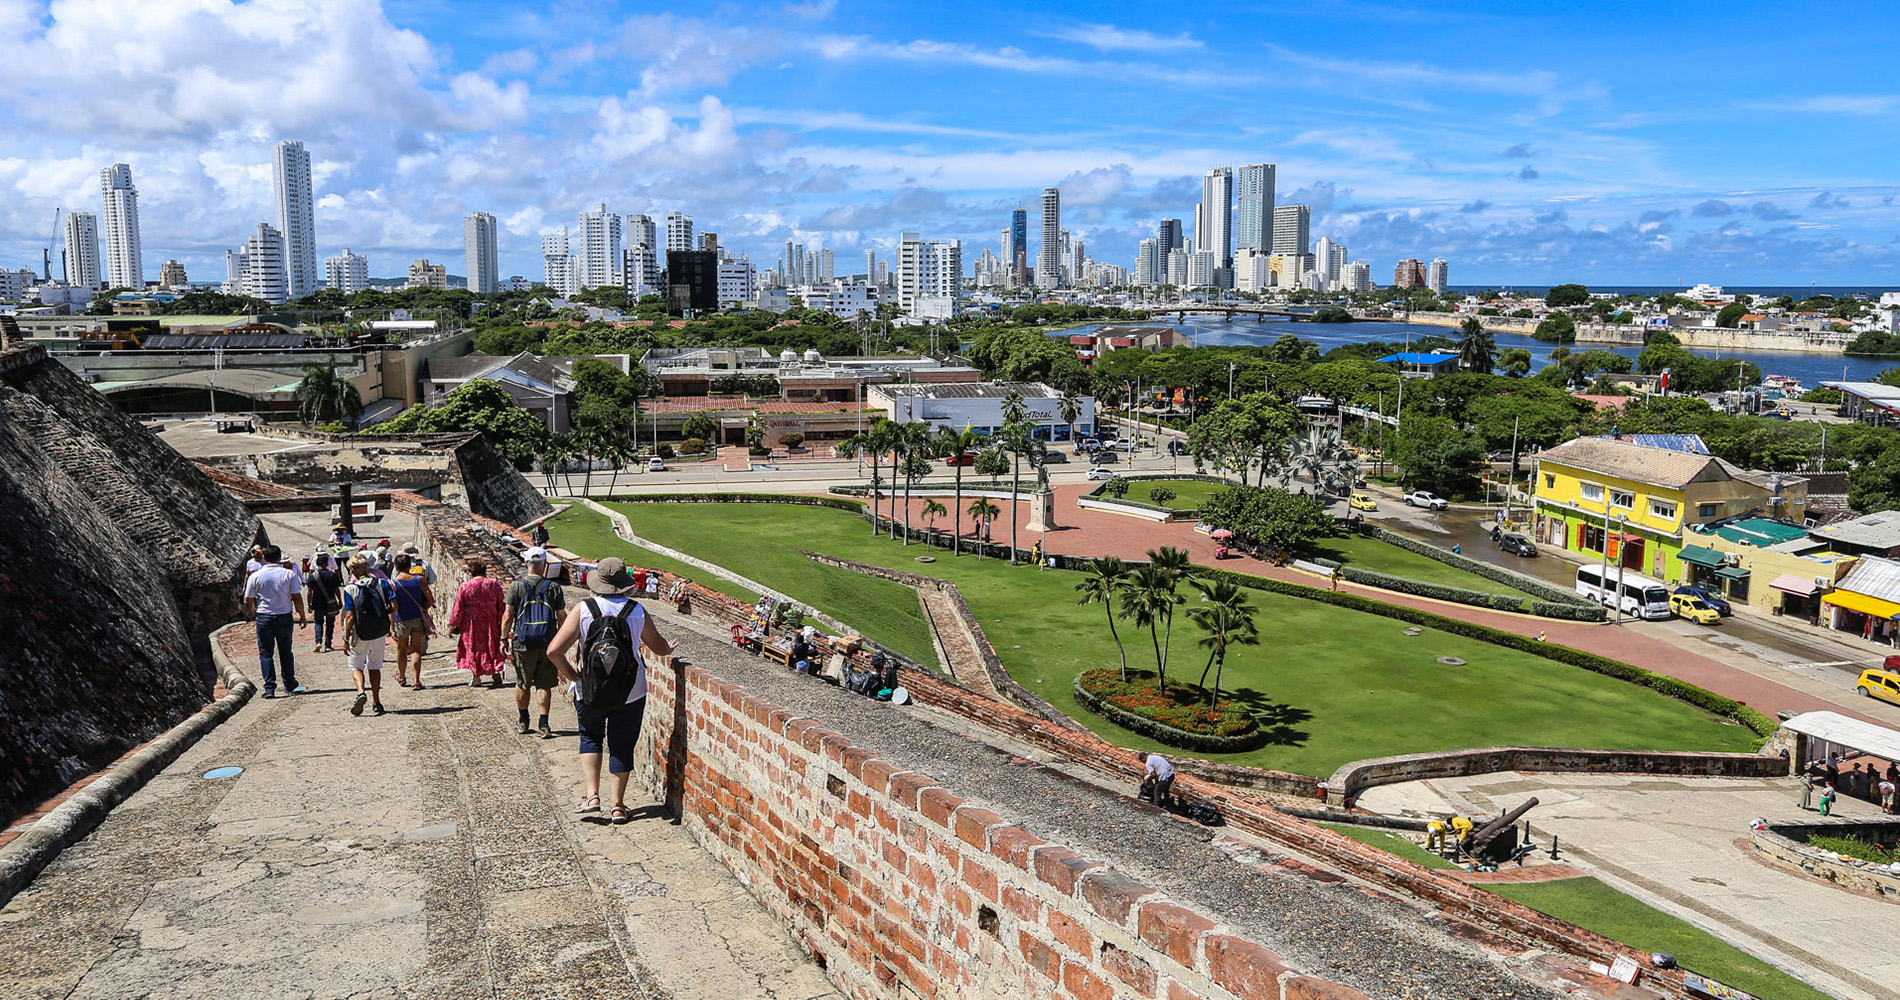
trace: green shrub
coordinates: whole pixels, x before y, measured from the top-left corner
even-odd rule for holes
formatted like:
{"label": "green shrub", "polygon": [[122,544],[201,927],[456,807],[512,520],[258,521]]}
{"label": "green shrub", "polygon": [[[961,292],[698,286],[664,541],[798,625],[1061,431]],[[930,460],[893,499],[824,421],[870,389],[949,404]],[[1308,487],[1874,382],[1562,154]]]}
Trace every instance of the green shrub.
{"label": "green shrub", "polygon": [[323,433],[339,434],[348,432],[349,428],[340,419],[317,424],[313,430]]}
{"label": "green shrub", "polygon": [[[1493,595],[1458,587],[1392,575],[1345,565],[1339,571],[1341,578],[1354,583],[1378,587],[1399,593],[1479,607],[1491,607],[1493,597],[1501,598],[1506,595]],[[1520,610],[1522,599],[1511,599],[1513,603],[1504,610]]]}
{"label": "green shrub", "polygon": [[1517,589],[1547,602],[1595,610],[1588,616],[1575,620],[1601,621],[1605,614],[1601,606],[1572,592],[1538,579],[1468,557],[1361,521],[1358,530],[1364,535]]}
{"label": "green shrub", "polygon": [[1148,494],[1149,499],[1154,505],[1164,506],[1178,497],[1178,492],[1166,487],[1157,487],[1150,490]]}
{"label": "green shrub", "polygon": [[670,459],[675,457],[676,453],[674,448],[670,443],[662,442],[655,447],[655,454],[662,459]]}
{"label": "green shrub", "polygon": [[689,437],[681,442],[678,450],[683,454],[699,454],[708,450],[706,440],[694,437]]}
{"label": "green shrub", "polygon": [[1130,483],[1126,477],[1118,476],[1104,482],[1100,488],[1101,495],[1120,500],[1125,498]]}
{"label": "green shrub", "polygon": [[804,442],[804,434],[795,432],[788,434],[782,435],[779,440],[780,444],[789,449],[798,448],[802,446]]}
{"label": "green shrub", "polygon": [[1886,864],[1895,860],[1893,852],[1881,846],[1853,836],[1838,836],[1810,835],[1806,841],[1807,846],[1870,862]]}
{"label": "green shrub", "polygon": [[753,457],[761,457],[771,455],[771,449],[761,445],[752,445],[748,447],[748,454]]}
{"label": "green shrub", "polygon": [[1079,704],[1127,729],[1170,746],[1202,752],[1241,752],[1262,745],[1267,735],[1240,703],[1229,698],[1214,709],[1206,707],[1207,690],[1193,684],[1171,681],[1165,694],[1157,690],[1155,673],[1148,671],[1129,671],[1129,680],[1123,682],[1116,668],[1098,668],[1083,672],[1075,680],[1075,693]]}

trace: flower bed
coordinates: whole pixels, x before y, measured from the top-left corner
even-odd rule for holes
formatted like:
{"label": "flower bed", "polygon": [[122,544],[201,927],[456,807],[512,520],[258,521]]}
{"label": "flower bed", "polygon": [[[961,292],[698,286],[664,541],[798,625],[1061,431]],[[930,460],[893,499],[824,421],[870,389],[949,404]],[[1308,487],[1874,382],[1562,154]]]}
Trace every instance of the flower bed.
{"label": "flower bed", "polygon": [[1213,709],[1206,707],[1207,693],[1201,686],[1171,680],[1165,694],[1156,688],[1156,674],[1148,671],[1131,671],[1125,683],[1116,668],[1099,668],[1083,672],[1074,682],[1078,703],[1122,727],[1166,745],[1201,752],[1241,752],[1262,746],[1267,734],[1241,705],[1230,699]]}

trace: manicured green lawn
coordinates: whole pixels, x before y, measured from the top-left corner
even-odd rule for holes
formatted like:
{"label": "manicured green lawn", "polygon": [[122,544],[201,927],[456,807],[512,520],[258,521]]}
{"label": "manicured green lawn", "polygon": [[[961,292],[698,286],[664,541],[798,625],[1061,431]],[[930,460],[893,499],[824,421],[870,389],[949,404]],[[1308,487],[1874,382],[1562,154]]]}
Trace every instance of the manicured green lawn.
{"label": "manicured green lawn", "polygon": [[[722,550],[715,556],[702,547],[648,533],[646,514],[659,507],[691,516],[685,508],[704,507],[714,515],[686,534],[716,536],[718,522],[733,508],[762,507],[755,504],[634,504],[616,505],[627,514],[636,534],[706,559],[781,592],[863,631],[864,635],[933,670],[938,663],[928,625],[913,589],[812,562],[786,548],[774,548],[776,575],[755,575],[755,562],[742,551]],[[751,604],[757,600],[757,593],[618,538],[604,516],[577,505],[547,520],[552,543],[594,559],[617,554],[632,565],[674,572]],[[829,511],[848,521],[850,515]]]}
{"label": "manicured green lawn", "polygon": [[1646,952],[1670,951],[1684,968],[1761,997],[1782,1000],[1826,1000],[1828,995],[1731,945],[1679,919],[1655,909],[1589,876],[1540,883],[1488,884],[1480,887]]}
{"label": "manicured green lawn", "polygon": [[1366,570],[1486,593],[1528,595],[1515,588],[1373,538],[1351,535],[1324,540],[1316,550],[1317,555]]}
{"label": "manicured green lawn", "polygon": [[1190,510],[1197,509],[1216,493],[1227,488],[1231,484],[1183,479],[1179,480],[1130,480],[1128,492],[1125,499],[1148,503],[1152,502],[1149,497],[1150,491],[1164,487],[1174,491],[1178,496],[1162,505],[1178,510]]}
{"label": "manicured green lawn", "polygon": [[[1403,622],[1291,597],[1254,591],[1262,645],[1238,648],[1229,658],[1223,689],[1252,708],[1274,740],[1256,751],[1218,756],[1224,761],[1325,776],[1347,761],[1386,755],[1502,744],[1594,748],[1752,750],[1750,732],[1651,691],[1521,652],[1432,630],[1407,638]],[[1166,749],[1104,721],[1076,705],[1072,681],[1082,670],[1119,663],[1101,605],[1078,606],[1074,589],[1081,573],[1020,567],[871,536],[867,523],[847,513],[823,508],[758,504],[637,504],[621,505],[640,535],[713,562],[804,600],[898,649],[918,649],[920,662],[932,662],[925,624],[909,592],[877,581],[877,588],[853,587],[838,578],[863,579],[816,565],[796,552],[797,547],[956,581],[1013,678],[1121,747]],[[1177,615],[1170,672],[1198,678],[1207,655],[1194,645],[1199,631],[1181,614]],[[1155,666],[1148,631],[1119,622],[1131,666]],[[1449,668],[1433,662],[1442,655],[1463,658],[1468,664]],[[914,556],[937,556],[932,564],[915,563]],[[900,643],[900,625],[916,629]]]}
{"label": "manicured green lawn", "polygon": [[1321,823],[1326,828],[1425,867],[1436,869],[1454,869],[1458,866],[1416,844],[1402,832],[1347,824]]}

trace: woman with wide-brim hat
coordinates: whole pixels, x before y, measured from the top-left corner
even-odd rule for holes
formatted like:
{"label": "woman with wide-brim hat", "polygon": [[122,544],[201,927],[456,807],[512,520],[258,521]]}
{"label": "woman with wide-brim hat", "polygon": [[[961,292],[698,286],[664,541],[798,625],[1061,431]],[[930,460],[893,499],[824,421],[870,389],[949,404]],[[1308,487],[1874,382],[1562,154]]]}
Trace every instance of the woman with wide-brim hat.
{"label": "woman with wide-brim hat", "polygon": [[589,704],[581,698],[581,675],[566,653],[579,642],[583,659],[591,645],[598,649],[608,616],[623,618],[632,644],[659,656],[671,655],[672,648],[634,596],[640,585],[620,558],[608,557],[587,575],[587,588],[593,594],[565,618],[546,652],[572,693],[579,723],[581,767],[587,793],[575,811],[582,813],[600,812],[600,765],[605,749],[612,781],[611,823],[622,824],[632,819],[623,799],[641,731],[647,690],[645,662],[636,651],[632,685],[623,699],[614,698],[612,704]]}

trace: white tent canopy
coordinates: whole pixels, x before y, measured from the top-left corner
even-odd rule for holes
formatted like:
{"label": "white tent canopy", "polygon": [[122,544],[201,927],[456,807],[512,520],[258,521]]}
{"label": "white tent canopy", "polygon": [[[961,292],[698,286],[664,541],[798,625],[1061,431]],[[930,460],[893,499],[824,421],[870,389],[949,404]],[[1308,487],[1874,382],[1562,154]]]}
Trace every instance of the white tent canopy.
{"label": "white tent canopy", "polygon": [[[1900,762],[1900,731],[1828,711],[1812,711],[1799,714],[1783,723],[1784,728],[1807,737],[1811,748],[1820,740],[1838,750],[1854,750],[1892,762]],[[1806,754],[1811,760],[1824,755],[1811,750]]]}

